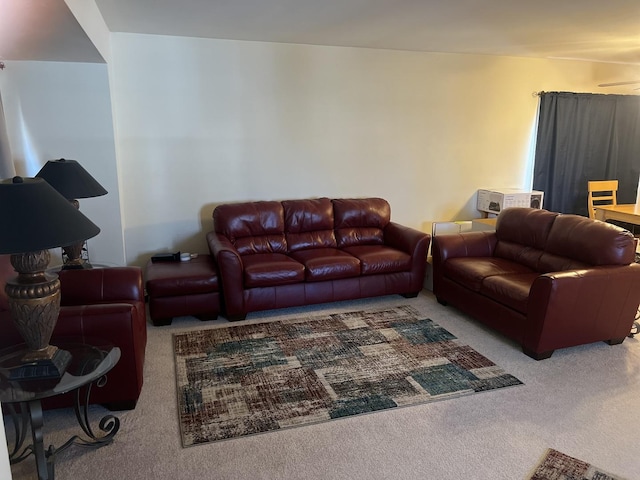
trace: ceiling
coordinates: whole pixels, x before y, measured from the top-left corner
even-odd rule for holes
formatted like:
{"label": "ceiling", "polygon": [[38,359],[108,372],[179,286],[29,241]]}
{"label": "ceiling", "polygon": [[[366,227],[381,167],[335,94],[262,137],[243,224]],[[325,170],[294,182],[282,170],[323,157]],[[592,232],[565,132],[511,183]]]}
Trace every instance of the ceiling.
{"label": "ceiling", "polygon": [[[94,0],[111,32],[122,32],[212,38],[453,53],[462,53],[572,59],[640,65],[640,0],[535,0],[187,0]],[[104,62],[63,0],[0,0],[0,60],[16,60]]]}

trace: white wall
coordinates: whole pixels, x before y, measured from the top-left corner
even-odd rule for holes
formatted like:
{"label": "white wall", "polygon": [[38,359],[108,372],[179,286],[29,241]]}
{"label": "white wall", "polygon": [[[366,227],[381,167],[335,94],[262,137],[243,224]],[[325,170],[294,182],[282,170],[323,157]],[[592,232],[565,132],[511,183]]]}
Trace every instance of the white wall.
{"label": "white wall", "polygon": [[430,221],[464,220],[479,216],[474,206],[477,188],[529,187],[533,137],[538,100],[532,92],[562,90],[582,92],[633,93],[628,90],[599,90],[596,84],[640,75],[638,68],[585,62],[295,45],[111,33],[111,61],[110,65],[43,62],[8,62],[0,78],[11,143],[19,174],[34,175],[46,160],[63,157],[76,159],[110,191],[107,196],[81,200],[81,210],[102,228],[102,232],[88,243],[92,262],[142,265],[153,252],[164,251],[206,252],[205,234],[211,227],[211,213],[215,204],[231,201],[314,197],[380,196],[390,200],[393,220],[430,232]]}
{"label": "white wall", "polygon": [[[6,439],[5,429],[0,427],[0,479],[6,480],[10,480],[12,477],[10,469],[10,463]],[[0,411],[0,422],[3,422],[3,416],[1,408]]]}
{"label": "white wall", "polygon": [[111,75],[118,160],[121,177],[127,262],[140,264],[157,251],[176,250],[206,252],[205,234],[211,227],[211,210],[216,204],[231,201],[314,197],[379,196],[390,200],[393,220],[427,231],[431,221],[476,218],[475,195],[479,187],[527,187],[531,184],[530,165],[533,134],[538,102],[533,92],[544,90],[597,91],[596,84],[615,74],[620,67],[583,62],[295,45],[113,33]]}
{"label": "white wall", "polygon": [[24,176],[35,176],[47,160],[65,158],[77,160],[109,193],[105,196],[79,200],[81,211],[101,228],[101,233],[88,241],[90,260],[95,263],[124,264],[125,260],[120,209],[120,198],[115,156],[115,149],[107,66],[103,64],[89,64],[50,62],[5,62],[7,66],[0,76],[0,82],[12,155],[16,164],[16,174]]}

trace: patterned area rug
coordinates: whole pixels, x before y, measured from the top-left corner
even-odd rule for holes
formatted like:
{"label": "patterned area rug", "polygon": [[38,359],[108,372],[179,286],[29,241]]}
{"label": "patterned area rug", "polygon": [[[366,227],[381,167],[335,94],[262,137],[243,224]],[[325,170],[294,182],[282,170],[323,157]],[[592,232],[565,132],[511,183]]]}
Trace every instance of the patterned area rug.
{"label": "patterned area rug", "polygon": [[457,341],[456,337],[429,319],[421,319],[413,307],[404,306],[374,311],[363,311],[186,332],[174,335],[178,401],[183,447],[319,422],[391,408],[422,403],[521,384],[517,379],[471,348]]}
{"label": "patterned area rug", "polygon": [[548,449],[545,457],[536,469],[530,480],[625,480],[620,477],[609,474],[585,462],[562,453],[553,449]]}

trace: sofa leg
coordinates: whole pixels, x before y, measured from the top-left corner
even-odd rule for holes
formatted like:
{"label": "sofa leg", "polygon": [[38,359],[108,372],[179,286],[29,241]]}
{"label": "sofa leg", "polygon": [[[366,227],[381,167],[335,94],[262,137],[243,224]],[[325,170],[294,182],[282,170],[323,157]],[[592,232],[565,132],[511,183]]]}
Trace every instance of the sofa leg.
{"label": "sofa leg", "polygon": [[554,350],[552,350],[544,352],[535,352],[527,348],[523,348],[523,353],[537,361],[547,359],[551,357],[554,352]]}
{"label": "sofa leg", "polygon": [[409,293],[404,293],[400,295],[404,297],[405,298],[415,298],[418,296],[419,292],[411,292]]}
{"label": "sofa leg", "polygon": [[230,315],[225,315],[226,319],[233,322],[237,321],[241,321],[246,319],[246,314]]}
{"label": "sofa leg", "polygon": [[444,300],[443,301],[440,297],[436,297],[438,303],[444,306],[447,306],[448,304],[448,302]]}
{"label": "sofa leg", "polygon": [[623,343],[626,337],[620,337],[622,338],[617,338],[606,340],[605,342],[610,345],[617,345]]}

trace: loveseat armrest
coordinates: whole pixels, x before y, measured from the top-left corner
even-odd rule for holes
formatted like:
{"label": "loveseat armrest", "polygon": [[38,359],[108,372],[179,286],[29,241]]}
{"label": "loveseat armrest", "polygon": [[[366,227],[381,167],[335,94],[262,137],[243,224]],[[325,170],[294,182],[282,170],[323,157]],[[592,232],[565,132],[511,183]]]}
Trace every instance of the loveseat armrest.
{"label": "loveseat armrest", "polygon": [[244,304],[244,296],[243,263],[240,254],[227,237],[214,231],[210,231],[206,236],[210,252],[217,266],[220,277],[219,279],[222,289],[225,307],[225,314],[228,319],[240,319],[246,316]]}
{"label": "loveseat armrest", "polygon": [[634,263],[626,266],[603,266],[586,269],[547,273],[537,278],[530,289],[528,304],[527,326],[522,343],[525,352],[530,351],[543,358],[555,349],[601,341],[620,343],[630,333],[640,301],[640,265]]}
{"label": "loveseat armrest", "polygon": [[497,240],[495,232],[478,231],[480,232],[467,232],[452,234],[438,235],[433,238],[432,254],[435,262],[437,258],[441,262],[445,262],[448,258],[463,257],[489,257],[493,256]]}
{"label": "loveseat armrest", "polygon": [[61,304],[66,306],[116,302],[128,303],[133,302],[138,302],[144,305],[143,277],[141,267],[123,267],[98,268],[82,270],[63,270],[58,273],[61,284]]}
{"label": "loveseat armrest", "polygon": [[494,252],[497,241],[495,232],[478,231],[480,232],[467,232],[434,236],[432,245],[433,279],[433,290],[437,297],[440,293],[444,282],[443,271],[443,266],[446,261],[451,258],[466,257],[492,257]]}

